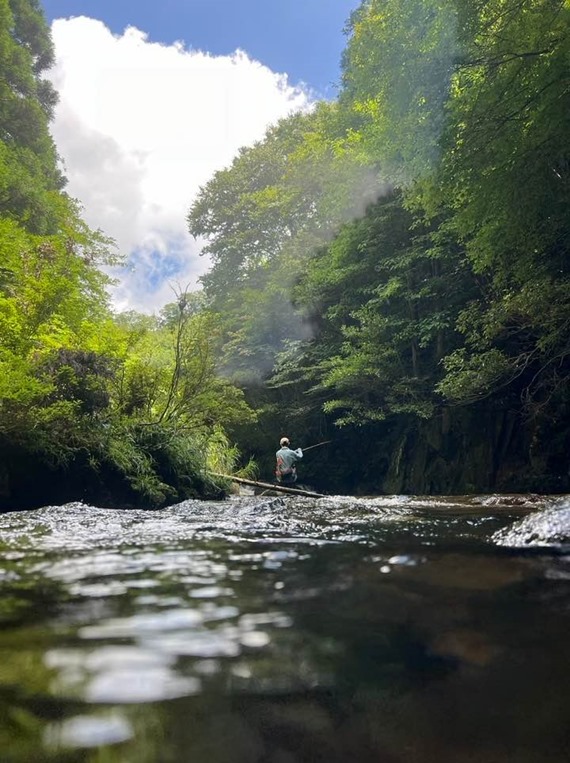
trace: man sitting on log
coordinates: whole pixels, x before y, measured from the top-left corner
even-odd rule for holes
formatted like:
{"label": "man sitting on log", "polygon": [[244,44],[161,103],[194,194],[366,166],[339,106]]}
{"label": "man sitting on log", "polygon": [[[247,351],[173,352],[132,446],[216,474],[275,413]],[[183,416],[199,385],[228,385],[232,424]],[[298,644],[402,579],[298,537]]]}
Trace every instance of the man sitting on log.
{"label": "man sitting on log", "polygon": [[286,437],[282,437],[280,441],[280,448],[276,453],[276,468],[275,473],[277,481],[282,484],[293,484],[297,481],[296,461],[303,457],[303,453],[300,447],[293,451],[290,447],[290,440]]}

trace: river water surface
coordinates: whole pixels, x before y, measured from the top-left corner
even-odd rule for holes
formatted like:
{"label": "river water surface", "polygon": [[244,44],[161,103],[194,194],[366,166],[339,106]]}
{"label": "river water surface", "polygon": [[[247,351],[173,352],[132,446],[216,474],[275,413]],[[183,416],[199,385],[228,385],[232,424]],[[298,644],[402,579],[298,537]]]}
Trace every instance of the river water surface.
{"label": "river water surface", "polygon": [[214,503],[191,501],[160,511],[113,511],[78,504],[0,515],[0,759],[5,763],[560,763],[570,758],[570,549],[566,532],[570,501],[567,497],[363,498],[334,497],[320,499],[250,497]]}

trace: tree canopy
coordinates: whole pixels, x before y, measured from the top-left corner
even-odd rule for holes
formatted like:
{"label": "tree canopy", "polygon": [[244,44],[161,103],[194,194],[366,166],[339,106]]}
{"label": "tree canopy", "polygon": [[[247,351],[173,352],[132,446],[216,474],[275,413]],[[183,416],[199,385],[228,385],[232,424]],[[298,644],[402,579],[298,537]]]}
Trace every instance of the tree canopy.
{"label": "tree canopy", "polygon": [[37,0],[0,0],[0,506],[9,506],[14,497],[35,506],[43,497],[30,486],[52,484],[54,501],[86,494],[106,503],[161,505],[193,495],[221,495],[224,491],[207,473],[237,467],[235,442],[267,471],[277,433],[335,438],[344,464],[326,479],[365,490],[534,489],[568,486],[565,442],[570,429],[569,250],[569,5],[563,0],[365,0],[348,21],[339,97],[282,119],[204,185],[188,213],[189,231],[201,241],[212,265],[198,293],[182,292],[156,316],[112,312],[104,266],[121,261],[113,242],[84,223],[79,205],[66,194],[49,125],[57,97],[44,75],[54,59],[50,35]]}
{"label": "tree canopy", "polygon": [[359,427],[385,421],[393,428],[414,426],[418,442],[442,415],[490,401],[497,421],[515,408],[522,437],[528,446],[568,404],[569,345],[568,302],[568,83],[569,7],[563,0],[492,0],[478,3],[404,0],[366,0],[349,18],[339,99],[285,119],[203,188],[189,215],[190,232],[205,238],[214,264],[203,285],[221,314],[226,340],[223,360],[227,373],[238,372],[245,386],[254,382],[245,369],[258,366],[257,377],[274,390],[273,414],[294,404],[320,422],[322,414],[342,426]]}
{"label": "tree canopy", "polygon": [[49,31],[37,0],[0,0],[0,508],[17,508],[82,498],[118,505],[161,505],[193,495],[221,495],[221,489],[207,474],[209,451],[232,464],[235,454],[223,428],[237,419],[247,421],[253,418],[241,391],[217,374],[213,357],[218,343],[218,320],[197,296],[182,294],[176,304],[166,307],[162,318],[114,314],[109,300],[107,266],[121,262],[113,242],[84,223],[78,203],[66,194],[49,126],[57,96],[43,75],[53,62],[53,50]]}

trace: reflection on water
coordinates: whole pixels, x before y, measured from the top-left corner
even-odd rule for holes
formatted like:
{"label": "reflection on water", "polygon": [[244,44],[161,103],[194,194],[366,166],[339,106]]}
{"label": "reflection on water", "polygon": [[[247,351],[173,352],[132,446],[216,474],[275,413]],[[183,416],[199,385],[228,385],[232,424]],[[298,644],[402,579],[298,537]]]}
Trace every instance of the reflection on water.
{"label": "reflection on water", "polygon": [[47,762],[125,763],[206,761],[210,763],[382,762],[518,763],[566,760],[570,697],[569,592],[568,499],[527,497],[415,498],[397,496],[378,499],[241,498],[219,503],[188,502],[159,512],[104,510],[77,504],[0,516],[0,651],[0,747],[5,763]]}

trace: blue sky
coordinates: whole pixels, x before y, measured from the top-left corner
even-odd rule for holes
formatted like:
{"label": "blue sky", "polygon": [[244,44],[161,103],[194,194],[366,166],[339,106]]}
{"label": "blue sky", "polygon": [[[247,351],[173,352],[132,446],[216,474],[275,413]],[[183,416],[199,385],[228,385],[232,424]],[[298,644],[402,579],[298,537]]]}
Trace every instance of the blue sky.
{"label": "blue sky", "polygon": [[193,239],[187,230],[186,215],[201,187],[219,170],[230,165],[239,149],[262,139],[268,127],[294,111],[311,109],[317,98],[335,99],[340,75],[340,57],[346,41],[342,28],[361,0],[44,0],[44,9],[51,26],[56,62],[49,75],[60,97],[51,129],[68,183],[67,191],[83,205],[85,222],[112,238],[130,266],[118,274],[118,281],[112,295],[115,308],[155,312],[172,299],[173,288],[199,288],[199,279],[209,268],[207,258],[199,256],[205,242]]}
{"label": "blue sky", "polygon": [[351,12],[360,4],[359,0],[44,0],[43,7],[49,21],[61,17],[84,15],[104,21],[113,33],[121,34],[126,26],[133,25],[148,33],[150,40],[170,43],[182,39],[188,47],[205,50],[215,55],[227,55],[240,48],[275,72],[287,73],[292,83],[304,82],[326,97],[334,97],[340,76],[339,63],[345,40],[342,29]]}

